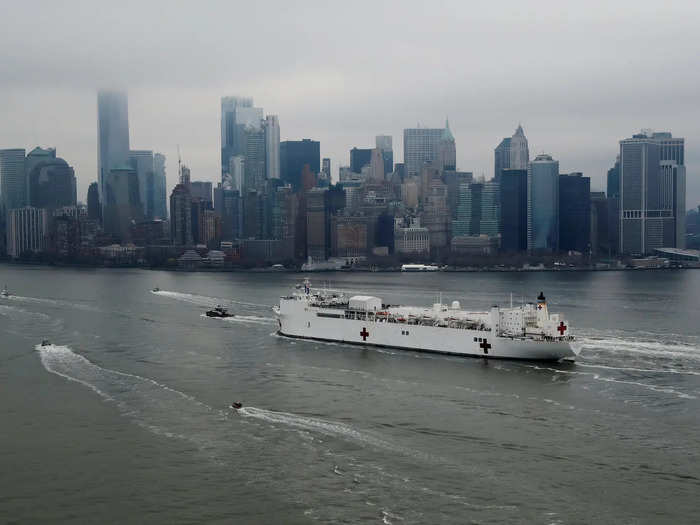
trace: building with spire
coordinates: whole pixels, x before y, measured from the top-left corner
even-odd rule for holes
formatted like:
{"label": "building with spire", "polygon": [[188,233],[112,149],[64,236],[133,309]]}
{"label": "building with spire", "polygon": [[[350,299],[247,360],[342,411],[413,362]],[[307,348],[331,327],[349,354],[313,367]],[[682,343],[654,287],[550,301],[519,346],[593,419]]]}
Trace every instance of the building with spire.
{"label": "building with spire", "polygon": [[446,118],[445,126],[438,145],[438,168],[443,170],[456,171],[456,151],[455,140],[450,129],[448,120]]}
{"label": "building with spire", "polygon": [[510,161],[508,168],[513,169],[527,169],[529,162],[529,151],[527,138],[525,136],[522,126],[519,124],[514,134],[510,139],[509,152]]}

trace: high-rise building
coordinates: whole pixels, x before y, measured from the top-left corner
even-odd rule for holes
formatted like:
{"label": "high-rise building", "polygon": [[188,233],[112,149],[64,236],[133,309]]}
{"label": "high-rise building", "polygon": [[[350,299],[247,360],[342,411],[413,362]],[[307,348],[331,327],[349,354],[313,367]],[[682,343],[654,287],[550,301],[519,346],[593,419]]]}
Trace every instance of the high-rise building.
{"label": "high-rise building", "polygon": [[385,178],[384,165],[384,161],[381,150],[378,148],[373,149],[369,166],[370,168],[370,177],[367,182],[378,184],[384,182]]}
{"label": "high-rise building", "polygon": [[316,261],[326,260],[330,253],[330,223],[328,211],[328,189],[324,188],[314,188],[306,192],[306,204],[307,256]]}
{"label": "high-rise building", "polygon": [[685,187],[684,138],[673,138],[669,132],[657,133],[646,131],[620,141],[620,223],[619,252],[627,254],[647,254],[660,247],[684,247]]}
{"label": "high-rise building", "polygon": [[452,224],[452,236],[467,236],[480,235],[481,215],[481,196],[484,184],[481,182],[464,183],[459,186],[458,200],[455,219]]}
{"label": "high-rise building", "polygon": [[331,159],[329,158],[322,158],[321,172],[326,179],[330,182],[331,178]]}
{"label": "high-rise building", "polygon": [[104,183],[104,191],[105,201],[103,205],[103,220],[105,233],[111,235],[122,243],[128,243],[131,239],[131,223],[144,221],[143,208],[140,199],[138,178],[135,170],[128,167],[112,168]]}
{"label": "high-rise building", "polygon": [[168,216],[167,208],[166,179],[166,170],[165,166],[166,156],[160,153],[154,153],[154,160],[153,194],[153,217],[156,218],[165,220]]}
{"label": "high-rise building", "polygon": [[559,175],[559,163],[549,155],[541,154],[528,164],[528,252],[554,252],[558,251],[559,231],[559,191],[558,187]]}
{"label": "high-rise building", "polygon": [[443,172],[443,181],[447,186],[448,205],[450,212],[451,219],[455,219],[460,196],[460,185],[473,182],[473,174],[470,172],[464,172],[447,170]]}
{"label": "high-rise building", "polygon": [[528,169],[529,161],[529,153],[528,142],[521,125],[519,125],[510,141],[510,162],[508,167],[512,169]]}
{"label": "high-rise building", "polygon": [[359,148],[355,147],[350,150],[350,168],[352,172],[357,173],[361,173],[364,167],[370,164],[373,149],[369,148]]}
{"label": "high-rise building", "polygon": [[564,251],[571,250],[585,254],[589,254],[592,250],[590,241],[591,235],[591,205],[590,178],[584,177],[581,172],[567,174],[561,174],[558,181],[559,187],[559,250]]}
{"label": "high-rise building", "polygon": [[253,99],[245,97],[229,96],[221,98],[221,162],[222,178],[228,168],[230,156],[244,154],[245,150],[245,144],[242,137],[241,131],[241,127],[237,120],[236,112],[238,108],[253,108]]}
{"label": "high-rise building", "polygon": [[44,150],[40,148],[36,148],[27,155],[26,168],[26,180],[29,206],[54,209],[66,206],[75,206],[77,201],[76,190],[76,180],[73,169],[64,159],[56,157],[55,149]]}
{"label": "high-rise building", "polygon": [[264,125],[266,153],[266,179],[280,179],[280,133],[279,120],[276,115],[268,115],[264,121]]}
{"label": "high-rise building", "polygon": [[621,226],[620,213],[620,159],[618,155],[614,166],[607,171],[607,222],[608,236],[607,253],[611,255],[617,254],[619,249],[620,230]]}
{"label": "high-rise building", "polygon": [[263,130],[248,126],[245,130],[244,134],[245,138],[245,159],[243,185],[243,191],[254,190],[260,193],[264,190],[266,174],[266,159],[265,134]]}
{"label": "high-rise building", "polygon": [[500,189],[501,235],[501,250],[506,253],[513,253],[527,250],[527,174],[527,170],[518,170],[503,168],[500,173]]}
{"label": "high-rise building", "polygon": [[25,150],[17,148],[0,150],[0,197],[2,201],[2,206],[6,212],[14,208],[19,208],[25,206],[27,202],[26,195],[25,162]]}
{"label": "high-rise building", "polygon": [[510,146],[511,138],[506,136],[494,150],[494,178],[497,182],[500,178],[502,170],[506,169],[510,169]]}
{"label": "high-rise building", "polygon": [[591,219],[590,222],[591,254],[594,256],[606,255],[610,255],[608,221],[608,200],[604,192],[590,192]]}
{"label": "high-rise building", "polygon": [[495,237],[499,234],[500,226],[500,216],[501,212],[500,203],[500,186],[498,182],[492,181],[484,182],[481,197],[481,202],[480,235],[487,235],[490,237]]}
{"label": "high-rise building", "polygon": [[99,191],[97,182],[92,182],[89,186],[87,194],[87,206],[88,218],[97,222],[101,224],[101,216],[102,210],[99,198]]}
{"label": "high-rise building", "polygon": [[191,215],[192,199],[188,184],[179,183],[173,190],[170,197],[170,215],[171,237],[173,245],[182,246],[191,246],[193,241]]}
{"label": "high-rise building", "polygon": [[408,176],[418,175],[424,165],[430,165],[435,166],[439,159],[439,149],[440,143],[444,136],[445,130],[441,128],[409,128],[404,130],[404,154],[405,174]]}
{"label": "high-rise building", "polygon": [[100,200],[104,206],[107,202],[105,195],[105,189],[106,179],[114,168],[123,168],[128,164],[129,152],[128,100],[126,92],[110,90],[100,90],[97,95],[98,129],[98,180],[100,195]]}
{"label": "high-rise building", "polygon": [[136,172],[139,185],[139,194],[141,203],[143,207],[143,214],[146,220],[150,220],[154,218],[155,197],[154,185],[155,181],[154,172],[154,156],[152,150],[129,150],[129,164]]}
{"label": "high-rise building", "polygon": [[294,191],[299,191],[302,186],[302,172],[305,165],[308,165],[311,172],[317,174],[320,170],[320,142],[309,139],[304,139],[300,141],[285,141],[280,143],[280,172],[282,181],[287,184],[291,185]]}
{"label": "high-rise building", "polygon": [[11,208],[8,213],[7,236],[7,252],[12,258],[17,258],[26,252],[40,252],[45,250],[46,246],[47,237],[49,233],[49,215],[48,210],[34,207]]}
{"label": "high-rise building", "polygon": [[206,208],[213,208],[212,191],[212,183],[207,181],[192,181],[190,184],[190,189],[193,199],[200,199],[204,203]]}
{"label": "high-rise building", "polygon": [[392,136],[388,135],[377,135],[376,138],[376,148],[380,150],[384,161],[384,173],[388,174],[392,173],[394,169],[393,162],[393,141]]}
{"label": "high-rise building", "polygon": [[442,170],[456,170],[456,149],[455,140],[449,127],[449,123],[446,119],[445,127],[438,145],[438,150],[437,167]]}

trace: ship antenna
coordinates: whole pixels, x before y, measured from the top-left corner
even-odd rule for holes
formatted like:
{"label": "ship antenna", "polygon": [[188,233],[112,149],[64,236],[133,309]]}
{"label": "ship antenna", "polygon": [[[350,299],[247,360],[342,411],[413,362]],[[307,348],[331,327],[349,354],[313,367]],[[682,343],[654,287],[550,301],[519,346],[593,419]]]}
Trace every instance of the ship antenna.
{"label": "ship antenna", "polygon": [[510,307],[512,310],[513,306],[513,294],[511,291],[510,296]]}

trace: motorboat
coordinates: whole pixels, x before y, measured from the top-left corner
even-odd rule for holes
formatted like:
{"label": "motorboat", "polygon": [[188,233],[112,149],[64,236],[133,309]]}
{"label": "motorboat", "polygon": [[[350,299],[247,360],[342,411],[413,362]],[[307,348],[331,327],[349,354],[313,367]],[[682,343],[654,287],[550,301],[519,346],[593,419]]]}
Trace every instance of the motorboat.
{"label": "motorboat", "polygon": [[8,297],[11,295],[7,288],[7,285],[4,285],[3,289],[0,292],[0,296],[7,298]]}
{"label": "motorboat", "polygon": [[50,340],[44,339],[41,344],[42,347],[51,346]]}
{"label": "motorboat", "polygon": [[160,288],[156,287],[155,286],[152,290],[152,292],[159,292],[160,290]]}
{"label": "motorboat", "polygon": [[233,402],[230,406],[231,409],[237,410],[241,409],[243,405],[242,404],[241,402]]}
{"label": "motorboat", "polygon": [[206,316],[210,317],[219,318],[225,318],[234,317],[234,314],[228,313],[227,309],[219,305],[214,308],[206,312]]}

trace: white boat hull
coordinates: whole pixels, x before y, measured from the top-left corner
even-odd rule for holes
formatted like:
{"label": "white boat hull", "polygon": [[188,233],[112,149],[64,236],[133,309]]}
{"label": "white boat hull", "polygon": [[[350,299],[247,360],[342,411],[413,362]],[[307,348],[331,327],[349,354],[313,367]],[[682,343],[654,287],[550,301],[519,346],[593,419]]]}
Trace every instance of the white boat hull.
{"label": "white boat hull", "polygon": [[342,310],[328,310],[311,307],[300,307],[299,302],[282,300],[276,312],[279,320],[279,333],[284,336],[317,340],[339,342],[367,346],[375,346],[474,357],[556,361],[575,358],[579,351],[570,340],[551,338],[545,340],[522,337],[510,337],[494,336],[491,330],[475,330],[369,320],[362,320],[328,317],[334,315],[342,315]]}

